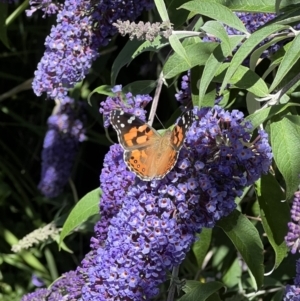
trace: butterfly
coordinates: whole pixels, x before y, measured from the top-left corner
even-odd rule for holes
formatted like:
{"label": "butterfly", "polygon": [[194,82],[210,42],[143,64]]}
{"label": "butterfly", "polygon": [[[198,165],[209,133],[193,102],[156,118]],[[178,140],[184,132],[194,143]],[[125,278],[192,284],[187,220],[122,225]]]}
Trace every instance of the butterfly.
{"label": "butterfly", "polygon": [[180,149],[183,145],[186,133],[193,121],[193,114],[191,110],[184,113],[172,130],[168,130],[161,136],[155,129],[134,115],[120,110],[113,110],[110,114],[110,121],[117,134],[119,142],[124,150],[124,161],[130,170],[136,174],[141,180],[145,181],[158,180],[164,178],[173,168],[177,161]]}

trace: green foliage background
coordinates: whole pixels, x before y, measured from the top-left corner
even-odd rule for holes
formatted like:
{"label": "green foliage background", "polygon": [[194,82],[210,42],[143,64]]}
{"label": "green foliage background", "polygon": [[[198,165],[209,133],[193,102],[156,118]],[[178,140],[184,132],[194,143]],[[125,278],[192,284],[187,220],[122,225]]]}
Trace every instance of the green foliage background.
{"label": "green foliage background", "polygon": [[[255,186],[247,188],[243,197],[237,200],[238,208],[233,214],[223,220],[212,230],[205,229],[181,266],[179,276],[187,280],[182,300],[282,300],[283,289],[287,283],[291,283],[295,274],[295,261],[299,256],[289,254],[283,240],[289,219],[289,202],[299,184],[300,161],[298,156],[300,139],[299,98],[299,83],[288,86],[299,75],[300,41],[299,34],[289,40],[285,35],[274,36],[273,43],[285,39],[285,46],[268,60],[264,60],[256,69],[256,63],[263,49],[252,51],[264,38],[284,30],[289,30],[289,24],[299,23],[300,13],[297,1],[203,1],[170,1],[156,1],[157,10],[145,14],[139,19],[147,21],[170,20],[175,29],[181,29],[189,17],[201,15],[189,32],[168,39],[157,38],[153,43],[140,41],[127,42],[127,38],[115,36],[107,47],[100,49],[101,55],[84,81],[69,92],[72,97],[86,101],[91,92],[87,114],[87,141],[82,144],[73,169],[71,181],[62,195],[54,199],[44,198],[37,189],[40,175],[40,155],[46,128],[46,122],[54,106],[53,101],[35,96],[31,89],[31,80],[44,50],[44,41],[56,19],[52,18],[43,19],[39,13],[28,19],[23,12],[29,2],[8,5],[0,3],[0,123],[0,300],[19,300],[22,295],[34,289],[31,279],[32,275],[40,276],[48,286],[64,272],[75,269],[89,249],[89,242],[97,216],[98,197],[99,177],[104,156],[110,144],[103,127],[102,117],[99,113],[99,102],[104,100],[110,86],[121,83],[126,90],[135,93],[153,93],[156,81],[162,71],[168,87],[163,87],[157,114],[166,125],[172,124],[178,105],[174,98],[181,76],[191,69],[193,105],[212,106],[215,98],[215,90],[211,88],[211,83],[221,83],[221,93],[229,83],[233,88],[225,91],[222,107],[242,110],[257,129],[262,123],[269,134],[274,154],[274,162],[272,173],[262,177]],[[230,62],[223,61],[241,41],[241,36],[228,37],[218,21],[245,32],[244,25],[232,14],[231,10],[272,13],[279,10],[285,13],[250,36],[233,56]],[[50,241],[17,254],[12,253],[11,248],[21,237],[54,220],[58,227],[63,227],[61,250],[55,242]],[[221,42],[201,43],[200,38],[191,34],[191,30],[201,30],[219,37]],[[166,300],[167,284],[162,287],[157,300]],[[261,106],[254,98],[269,100],[269,105],[258,111]],[[240,65],[250,55],[250,69]],[[281,91],[280,99],[275,94]],[[113,131],[110,136],[116,141]]]}

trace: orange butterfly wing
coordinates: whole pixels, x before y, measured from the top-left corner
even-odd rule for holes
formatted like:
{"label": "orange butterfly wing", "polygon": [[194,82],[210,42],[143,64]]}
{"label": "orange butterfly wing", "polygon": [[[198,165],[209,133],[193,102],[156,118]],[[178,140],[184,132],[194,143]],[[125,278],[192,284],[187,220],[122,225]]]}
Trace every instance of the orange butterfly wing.
{"label": "orange butterfly wing", "polygon": [[126,113],[120,110],[115,110],[111,112],[110,119],[111,123],[116,131],[118,135],[119,142],[124,149],[124,161],[132,172],[145,181],[156,180],[161,179],[173,168],[177,161],[179,151],[183,144],[186,131],[189,127],[192,121],[192,114],[188,112],[184,114],[172,131],[167,131],[164,136],[162,136],[150,126],[132,114]]}

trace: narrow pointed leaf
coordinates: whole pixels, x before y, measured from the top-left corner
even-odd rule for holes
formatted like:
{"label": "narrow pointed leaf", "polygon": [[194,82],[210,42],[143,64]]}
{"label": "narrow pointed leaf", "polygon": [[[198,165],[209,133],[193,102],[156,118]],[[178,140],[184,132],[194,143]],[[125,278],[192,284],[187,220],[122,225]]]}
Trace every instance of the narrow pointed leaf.
{"label": "narrow pointed leaf", "polygon": [[196,281],[188,280],[190,281],[186,281],[186,285],[183,289],[186,293],[184,296],[179,299],[179,301],[204,301],[216,292],[221,289],[225,285],[220,282],[214,281],[206,283],[201,283],[197,281]]}
{"label": "narrow pointed leaf", "polygon": [[278,85],[281,82],[288,72],[300,58],[300,35],[297,35],[291,43],[285,54],[279,67],[275,77],[268,92],[272,92]]}
{"label": "narrow pointed leaf", "polygon": [[[239,88],[244,89],[252,93],[258,97],[263,97],[268,95],[268,87],[262,78],[261,78],[254,72],[248,68],[244,66],[240,65],[236,70],[233,76],[230,78],[229,83],[234,85]],[[226,69],[229,66],[230,69],[230,63],[223,63],[223,64],[216,73],[216,77],[215,80],[219,82],[222,82],[227,73],[225,75]]]}
{"label": "narrow pointed leaf", "polygon": [[168,21],[169,19],[169,18],[166,6],[165,5],[164,0],[154,0],[156,7],[160,16],[163,22],[164,21]]}
{"label": "narrow pointed leaf", "polygon": [[134,40],[132,41],[128,41],[124,47],[122,49],[114,61],[112,66],[111,75],[111,83],[113,87],[116,83],[116,79],[122,67],[128,64],[132,61],[134,52],[135,52],[138,47],[142,44],[143,44],[143,41]]}
{"label": "narrow pointed leaf", "polygon": [[279,11],[281,0],[275,0],[275,10],[276,14],[279,14]]}
{"label": "narrow pointed leaf", "polygon": [[268,239],[274,250],[275,254],[274,270],[278,267],[282,261],[286,257],[288,250],[284,238],[288,230],[287,225],[290,219],[290,215],[289,206],[287,202],[283,201],[285,197],[280,186],[276,180],[273,175],[267,174],[269,175],[263,175],[260,180],[256,181],[256,191],[260,207],[260,215],[264,229],[267,235]]}
{"label": "narrow pointed leaf", "polygon": [[180,7],[178,8],[182,8],[190,11],[194,13],[204,15],[211,18],[219,21],[244,33],[248,33],[247,30],[240,19],[228,8],[225,6],[218,3],[214,3],[211,1],[201,0],[203,1],[191,1],[184,4]]}
{"label": "narrow pointed leaf", "polygon": [[200,269],[202,265],[210,245],[211,241],[212,233],[212,229],[210,229],[204,228],[199,236],[199,239],[193,244],[192,249],[194,254],[197,261],[197,265]]}
{"label": "narrow pointed leaf", "polygon": [[223,43],[216,47],[212,54],[209,57],[205,65],[204,69],[203,74],[200,79],[199,90],[199,102],[198,106],[202,108],[202,103],[209,84],[212,80],[217,70],[219,69],[223,62],[225,58],[229,55],[231,50],[235,48],[240,42],[243,38],[242,36],[235,36],[237,37],[232,37],[231,36],[230,41],[231,48],[228,53],[223,47]]}
{"label": "narrow pointed leaf", "polygon": [[[274,0],[266,0],[262,1],[260,0],[242,1],[238,1],[218,0],[211,0],[211,2],[218,3],[228,7],[230,9],[234,11],[248,12],[269,13],[275,13],[275,5]],[[281,11],[284,7],[294,5],[296,8],[298,3],[299,4],[298,0],[282,0],[280,4]],[[197,0],[198,2],[203,1],[201,0]]]}
{"label": "narrow pointed leaf", "polygon": [[277,166],[283,176],[285,180],[286,186],[286,198],[287,200],[291,198],[297,189],[299,184],[299,180],[300,162],[299,158],[300,140],[300,127],[296,124],[287,118],[283,118],[283,119],[277,122],[273,122],[270,126],[271,130],[271,142],[274,158]]}
{"label": "narrow pointed leaf", "polygon": [[219,43],[195,43],[184,48],[190,61],[190,65],[181,57],[176,53],[170,56],[163,68],[164,76],[166,79],[171,78],[181,73],[190,69],[195,66],[200,65],[205,65],[208,58],[218,44]]}
{"label": "narrow pointed leaf", "polygon": [[223,229],[223,230],[230,239],[240,253],[252,274],[256,283],[255,282],[256,289],[260,288],[263,283],[264,266],[263,268],[263,246],[259,234],[257,230],[251,222],[243,215],[238,211],[236,210],[228,216],[219,221],[217,225]]}
{"label": "narrow pointed leaf", "polygon": [[8,4],[6,3],[0,3],[0,41],[8,48],[9,48],[9,44],[7,36],[7,28],[5,25],[6,18],[7,16]]}
{"label": "narrow pointed leaf", "polygon": [[272,40],[260,47],[254,51],[253,52],[250,57],[250,63],[249,65],[250,69],[254,71],[257,65],[257,63],[261,57],[262,53],[271,46],[277,43],[282,40],[286,39],[286,37],[279,37],[272,39]]}
{"label": "narrow pointed leaf", "polygon": [[190,66],[191,66],[190,60],[185,50],[185,49],[181,43],[179,39],[176,35],[172,35],[169,37],[169,41],[171,46],[175,53],[179,55],[182,59],[184,59],[186,63]]}
{"label": "narrow pointed leaf", "polygon": [[274,116],[282,112],[287,108],[290,106],[296,105],[299,106],[300,104],[296,104],[290,103],[289,104],[281,105],[274,106],[265,108],[258,111],[246,117],[245,119],[251,122],[253,126],[253,129],[255,129],[260,125]]}
{"label": "narrow pointed leaf", "polygon": [[236,71],[245,59],[257,45],[271,34],[287,28],[289,28],[286,26],[274,24],[267,27],[265,27],[253,33],[243,44],[238,50],[234,56],[227,71],[223,82],[221,88],[220,93],[222,93],[225,88]]}
{"label": "narrow pointed leaf", "polygon": [[140,94],[149,94],[155,89],[156,85],[156,81],[154,80],[141,80],[143,81],[139,81],[133,82],[123,87],[122,91],[125,93],[130,92],[135,95]]}
{"label": "narrow pointed leaf", "polygon": [[220,22],[216,21],[208,21],[200,28],[205,32],[214,36],[222,41],[224,53],[226,53],[226,57],[227,56],[230,54],[231,50],[231,46],[229,37],[224,27]]}
{"label": "narrow pointed leaf", "polygon": [[60,235],[60,242],[62,242],[64,238],[85,221],[90,217],[96,214],[99,214],[99,210],[100,196],[101,192],[99,188],[98,188],[88,193],[81,199],[78,202],[72,210],[69,215],[63,226],[62,231]]}

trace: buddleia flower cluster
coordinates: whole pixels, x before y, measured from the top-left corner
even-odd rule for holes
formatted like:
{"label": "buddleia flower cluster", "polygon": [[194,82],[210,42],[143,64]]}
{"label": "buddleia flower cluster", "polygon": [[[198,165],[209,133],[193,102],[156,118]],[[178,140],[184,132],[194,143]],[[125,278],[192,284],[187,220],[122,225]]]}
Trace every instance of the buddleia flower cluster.
{"label": "buddleia flower cluster", "polygon": [[61,301],[65,300],[72,301],[76,301],[80,300],[81,292],[81,288],[83,284],[83,280],[76,271],[71,271],[64,274],[56,281],[54,283],[49,289],[41,288],[43,289],[37,289],[35,292],[27,294],[22,297],[21,301]]}
{"label": "buddleia flower cluster", "polygon": [[287,245],[293,255],[294,254],[298,251],[300,251],[300,223],[299,225],[300,217],[300,191],[298,191],[294,193],[294,197],[291,210],[290,212],[292,221],[288,223],[288,232],[285,238],[286,245]]}
{"label": "buddleia flower cluster", "polygon": [[[202,227],[213,227],[218,220],[233,211],[235,206],[234,198],[242,194],[243,187],[252,184],[261,174],[267,172],[272,158],[271,150],[265,132],[259,131],[258,136],[251,142],[251,125],[243,119],[242,113],[238,111],[227,112],[216,105],[213,109],[194,109],[195,121],[187,134],[185,146],[181,149],[177,163],[172,171],[168,173],[164,179],[158,181],[144,182],[128,170],[123,158],[123,149],[117,144],[112,146],[105,157],[103,170],[100,176],[102,193],[100,209],[101,219],[95,226],[95,235],[91,242],[92,249],[75,272],[70,272],[70,281],[63,292],[54,285],[48,290],[42,289],[23,297],[22,301],[45,300],[81,300],[85,301],[118,300],[148,300],[158,294],[158,286],[166,280],[168,271],[182,262],[195,239],[195,234],[201,232]],[[112,98],[108,98],[103,107],[114,107]]]}
{"label": "buddleia flower cluster", "polygon": [[[270,21],[275,18],[276,15],[273,13],[258,13],[240,12],[236,12],[237,17],[242,21],[247,30],[251,33],[255,32],[258,28],[263,26]],[[234,35],[241,34],[241,32],[236,29],[226,26],[227,33],[230,35]]]}
{"label": "buddleia flower cluster", "polygon": [[[100,204],[101,219],[95,226],[94,230],[96,235],[91,242],[92,247],[98,248],[107,238],[107,231],[111,218],[117,214],[122,205],[122,201],[126,194],[127,188],[134,183],[134,174],[128,171],[123,158],[121,145],[113,145],[105,158],[103,164],[103,168],[100,176],[100,180],[102,192]],[[146,110],[143,108],[153,99],[148,95],[137,95],[133,96],[132,93],[122,94],[122,85],[117,85],[112,88],[112,92],[115,93],[115,97],[107,97],[105,101],[100,104],[100,113],[102,113],[105,119],[104,126],[107,127],[110,125],[109,116],[110,112],[115,109],[121,109],[126,112],[131,113],[137,116],[142,120],[146,121]]]}
{"label": "buddleia flower cluster", "polygon": [[[181,104],[182,104],[184,108],[186,108],[190,106],[192,100],[191,95],[191,87],[190,76],[190,72],[186,73],[188,74],[182,76],[181,81],[181,88],[175,95],[176,100]],[[222,94],[220,97],[218,94],[220,86],[218,83],[216,86],[216,93],[215,104],[219,104],[223,97]],[[226,86],[229,87],[229,86],[230,85]]]}
{"label": "buddleia flower cluster", "polygon": [[50,0],[30,0],[29,3],[30,5],[30,9],[25,11],[27,12],[26,13],[27,17],[31,17],[36,11],[41,10],[43,13],[43,18],[46,18],[44,17],[54,15],[56,14],[60,11],[62,10],[63,6],[62,4],[56,1]]}
{"label": "buddleia flower cluster", "polygon": [[284,301],[299,301],[300,299],[300,262],[299,258],[296,262],[296,276],[294,279],[294,284],[292,285],[287,285],[285,290],[285,294],[283,300]]}
{"label": "buddleia flower cluster", "polygon": [[104,158],[103,167],[100,177],[100,180],[102,192],[100,203],[100,208],[101,220],[97,222],[94,228],[95,235],[91,241],[91,245],[96,249],[105,242],[109,225],[112,218],[117,215],[122,206],[128,187],[134,184],[135,176],[132,172],[128,171],[123,158],[121,145],[115,144],[110,147],[110,150]]}
{"label": "buddleia flower cluster", "polygon": [[100,112],[104,117],[104,127],[108,127],[110,125],[109,118],[110,112],[115,109],[120,109],[125,112],[133,114],[143,120],[147,119],[146,118],[146,110],[143,110],[149,102],[152,101],[152,97],[147,94],[145,95],[137,95],[133,96],[131,92],[124,94],[122,92],[122,85],[117,85],[112,88],[112,91],[115,95],[112,97],[108,97],[105,101],[100,104]]}
{"label": "buddleia flower cluster", "polygon": [[[201,232],[202,227],[213,227],[218,220],[232,212],[236,206],[234,200],[237,196],[241,196],[244,187],[253,184],[262,174],[267,172],[272,159],[272,155],[265,131],[259,131],[258,136],[251,142],[251,124],[243,119],[243,115],[240,111],[227,112],[216,105],[213,109],[194,109],[196,120],[187,134],[186,145],[180,152],[177,163],[174,168],[164,179],[157,181],[145,182],[131,176],[122,158],[122,150],[120,146],[113,146],[106,157],[106,166],[101,175],[101,189],[108,192],[106,198],[117,208],[114,216],[107,219],[109,226],[104,236],[103,228],[98,231],[102,233],[100,241],[95,240],[99,245],[93,262],[87,272],[88,279],[83,288],[82,299],[91,301],[112,300],[148,300],[158,294],[158,286],[167,278],[167,272],[182,262],[195,239],[195,234]],[[117,189],[123,188],[123,192],[108,188],[112,183],[112,175]],[[111,176],[110,170],[114,171]]]}
{"label": "buddleia flower cluster", "polygon": [[182,104],[182,105],[187,106],[191,101],[191,97],[190,78],[190,73],[189,73],[181,77],[181,89],[175,95],[176,100]]}
{"label": "buddleia flower cluster", "polygon": [[39,63],[35,72],[33,83],[33,90],[38,97],[45,92],[49,98],[56,99],[54,98],[63,99],[67,94],[68,89],[72,87],[83,79],[89,70],[93,62],[99,55],[98,50],[100,46],[102,47],[107,45],[111,37],[117,33],[117,29],[112,24],[118,20],[133,20],[139,16],[144,9],[152,8],[153,0],[132,1],[104,0],[93,2],[85,0],[66,0],[63,6],[59,11],[57,15],[57,25],[52,27],[50,35],[46,39],[45,43],[46,49],[44,55]]}
{"label": "buddleia flower cluster", "polygon": [[41,179],[38,188],[44,196],[51,198],[58,196],[62,191],[69,179],[74,161],[79,147],[79,143],[85,140],[85,129],[82,119],[84,118],[81,104],[66,96],[64,99],[58,102],[53,114],[48,119],[48,130],[44,139],[42,154],[42,166]]}

